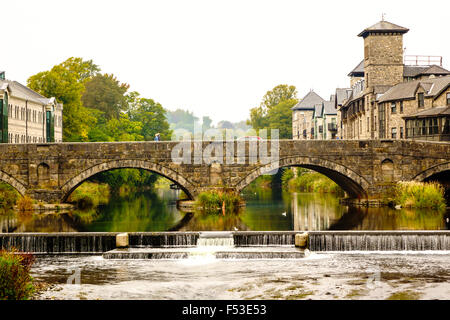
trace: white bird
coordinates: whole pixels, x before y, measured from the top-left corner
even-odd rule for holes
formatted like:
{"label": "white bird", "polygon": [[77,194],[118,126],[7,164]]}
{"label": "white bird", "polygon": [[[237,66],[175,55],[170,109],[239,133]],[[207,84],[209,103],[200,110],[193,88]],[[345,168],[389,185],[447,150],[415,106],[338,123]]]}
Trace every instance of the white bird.
{"label": "white bird", "polygon": [[234,230],[237,231],[238,231],[238,228],[234,227]]}
{"label": "white bird", "polygon": [[286,216],[286,212],[283,212],[282,215],[285,216]]}

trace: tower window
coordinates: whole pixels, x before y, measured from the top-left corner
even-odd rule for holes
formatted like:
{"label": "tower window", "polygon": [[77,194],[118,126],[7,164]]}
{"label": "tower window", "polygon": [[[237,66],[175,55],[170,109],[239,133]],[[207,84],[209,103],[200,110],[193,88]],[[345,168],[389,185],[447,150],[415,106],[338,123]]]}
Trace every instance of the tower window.
{"label": "tower window", "polygon": [[419,108],[423,108],[424,106],[424,93],[418,93],[418,106]]}

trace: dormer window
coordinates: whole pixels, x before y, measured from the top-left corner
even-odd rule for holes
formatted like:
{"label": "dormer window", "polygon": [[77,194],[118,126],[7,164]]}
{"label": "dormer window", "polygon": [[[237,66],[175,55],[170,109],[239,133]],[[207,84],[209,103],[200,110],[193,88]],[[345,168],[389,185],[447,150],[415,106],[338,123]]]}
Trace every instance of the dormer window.
{"label": "dormer window", "polygon": [[419,108],[423,108],[424,106],[424,93],[422,92],[423,93],[418,93],[418,106]]}

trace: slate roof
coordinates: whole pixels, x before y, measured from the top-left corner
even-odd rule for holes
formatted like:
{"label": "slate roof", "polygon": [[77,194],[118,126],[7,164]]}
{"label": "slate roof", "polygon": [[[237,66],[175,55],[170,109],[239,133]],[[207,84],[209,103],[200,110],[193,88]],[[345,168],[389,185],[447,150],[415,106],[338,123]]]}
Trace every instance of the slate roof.
{"label": "slate roof", "polygon": [[336,88],[336,104],[338,105],[342,105],[344,101],[348,99],[347,92],[349,90],[353,90],[350,88]]}
{"label": "slate roof", "polygon": [[337,111],[333,102],[331,101],[325,101],[323,104],[323,113],[326,115],[337,115]]}
{"label": "slate roof", "polygon": [[348,75],[348,76],[359,77],[363,77],[364,75],[364,58]]}
{"label": "slate roof", "polygon": [[408,29],[400,26],[383,20],[365,29],[360,33],[357,35],[361,37],[365,37],[371,32],[381,33],[392,32],[406,33],[410,30]]}
{"label": "slate roof", "polygon": [[313,91],[310,91],[309,93],[305,95],[303,99],[293,107],[290,109],[295,110],[315,110],[314,104],[320,104],[324,101],[326,101]]}
{"label": "slate roof", "polygon": [[6,80],[0,80],[0,86],[7,85],[10,92],[12,96],[26,100],[33,101],[33,102],[45,105],[51,104],[54,102],[54,98],[47,98],[43,96],[29,88],[23,85],[16,81]]}
{"label": "slate roof", "polygon": [[436,97],[441,94],[443,90],[450,86],[450,76],[446,76],[430,79],[418,80],[407,82],[401,83],[394,86],[390,89],[378,99],[378,102],[384,102],[407,99],[414,99],[417,89],[421,86],[426,92],[426,96],[431,97]]}
{"label": "slate roof", "polygon": [[[439,75],[437,76],[446,75],[450,75],[450,71],[442,67],[437,65],[425,66],[420,66],[404,65],[403,76],[413,78],[417,77],[421,75]],[[364,59],[347,75],[353,77],[364,77]]]}
{"label": "slate roof", "polygon": [[425,66],[411,66],[405,65],[404,68],[404,77],[416,77],[422,75],[450,75],[450,71],[442,67],[437,65]]}
{"label": "slate roof", "polygon": [[417,113],[405,116],[402,118],[423,118],[433,116],[445,116],[450,115],[450,107],[435,107],[427,109],[417,112]]}

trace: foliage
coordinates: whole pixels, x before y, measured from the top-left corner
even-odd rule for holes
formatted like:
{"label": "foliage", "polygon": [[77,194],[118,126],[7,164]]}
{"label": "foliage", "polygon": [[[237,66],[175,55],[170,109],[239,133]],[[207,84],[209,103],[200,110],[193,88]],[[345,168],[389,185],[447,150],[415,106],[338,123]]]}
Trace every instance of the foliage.
{"label": "foliage", "polygon": [[291,190],[303,192],[333,193],[340,195],[344,195],[344,191],[333,181],[327,177],[319,173],[300,168],[297,173],[297,178],[291,178],[288,182],[283,185],[286,186]]}
{"label": "foliage", "polygon": [[263,129],[267,129],[270,135],[270,129],[279,129],[279,139],[292,139],[292,112],[291,108],[298,102],[297,93],[295,86],[279,85],[269,91],[265,94],[259,107],[252,108],[250,111],[250,119],[246,122],[256,130]]}
{"label": "foliage", "polygon": [[119,192],[122,186],[131,186],[136,189],[145,189],[154,184],[158,177],[159,176],[151,172],[143,169],[131,169],[127,169],[113,170],[105,172],[101,172],[90,179],[90,181],[98,183],[102,183],[106,184],[110,187],[110,191],[115,194]]}
{"label": "foliage", "polygon": [[100,110],[104,119],[109,120],[114,118],[118,120],[122,112],[128,110],[128,102],[125,94],[129,88],[129,84],[121,84],[113,74],[97,74],[85,83],[85,90],[81,98],[83,105],[87,108]]}
{"label": "foliage", "polygon": [[172,132],[166,117],[167,116],[167,112],[160,103],[155,102],[154,100],[140,97],[138,93],[134,92],[128,97],[130,106],[128,113],[130,120],[140,124],[140,134],[146,142],[154,139],[156,133],[160,133],[161,140],[170,140]]}
{"label": "foliage", "polygon": [[108,203],[110,195],[110,187],[106,184],[100,184],[87,181],[82,184],[76,189],[72,193],[68,198],[68,202],[76,203],[77,207],[81,209],[86,209],[95,207],[99,205]]}
{"label": "foliage", "polygon": [[0,252],[0,300],[26,300],[30,298],[34,292],[33,279],[30,274],[31,267],[34,261],[34,257],[30,254],[19,254],[14,250],[10,251],[2,250]]}
{"label": "foliage", "polygon": [[200,193],[196,202],[196,205],[200,207],[204,213],[223,213],[223,207],[226,213],[234,213],[238,211],[240,203],[243,201],[240,196],[234,192],[230,191],[220,191],[214,190]]}
{"label": "foliage", "polygon": [[167,119],[171,126],[171,129],[175,130],[180,129],[182,129],[186,130],[191,133],[194,133],[194,127],[196,123],[198,124],[199,117],[194,116],[193,112],[191,112],[187,110],[178,109],[174,111],[167,111]]}
{"label": "foliage", "polygon": [[397,183],[395,190],[395,203],[408,208],[421,208],[444,209],[445,207],[444,188],[439,183],[433,182],[402,181]]}
{"label": "foliage", "polygon": [[33,200],[28,196],[24,196],[17,201],[17,205],[19,212],[31,212],[34,210],[33,205]]}
{"label": "foliage", "polygon": [[97,65],[93,64],[92,60],[85,61],[80,58],[74,58],[72,57],[58,65],[55,65],[51,70],[40,72],[30,77],[27,81],[27,86],[39,93],[47,97],[55,97],[58,102],[63,104],[64,111],[63,122],[63,141],[87,141],[89,128],[95,124],[96,120],[90,111],[82,105],[81,97],[85,87],[85,83],[100,70]]}
{"label": "foliage", "polygon": [[13,207],[19,197],[19,193],[12,187],[8,184],[1,182],[0,183],[0,208],[8,209]]}
{"label": "foliage", "polygon": [[284,188],[288,188],[289,184],[289,181],[294,178],[294,172],[295,168],[293,169],[289,168],[285,170],[284,170],[282,174],[281,181],[282,179],[282,187]]}

